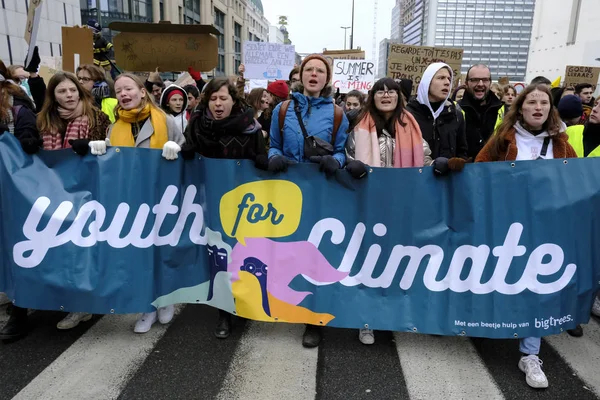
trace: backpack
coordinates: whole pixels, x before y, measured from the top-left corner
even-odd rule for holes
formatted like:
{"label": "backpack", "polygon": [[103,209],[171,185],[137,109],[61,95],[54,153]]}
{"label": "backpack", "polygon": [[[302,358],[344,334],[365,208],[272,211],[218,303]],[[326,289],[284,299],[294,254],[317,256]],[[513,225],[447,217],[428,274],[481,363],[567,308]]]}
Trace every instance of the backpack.
{"label": "backpack", "polygon": [[[334,120],[331,144],[335,147],[335,142],[338,130],[341,124],[343,117],[344,112],[341,107],[340,107],[334,103]],[[283,143],[284,139],[283,130],[285,119],[289,106],[292,100],[285,100],[282,104],[279,113],[279,127],[281,135],[281,147],[283,150]]]}

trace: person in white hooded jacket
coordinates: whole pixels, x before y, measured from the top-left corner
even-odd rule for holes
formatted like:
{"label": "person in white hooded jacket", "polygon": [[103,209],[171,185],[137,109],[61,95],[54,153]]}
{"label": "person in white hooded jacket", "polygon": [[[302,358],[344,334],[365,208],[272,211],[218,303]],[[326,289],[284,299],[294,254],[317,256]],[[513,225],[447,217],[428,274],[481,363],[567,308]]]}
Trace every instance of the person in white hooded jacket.
{"label": "person in white hooded jacket", "polygon": [[430,64],[424,72],[418,88],[417,97],[409,101],[406,108],[414,117],[419,125],[423,138],[429,145],[434,165],[447,162],[451,169],[462,169],[467,159],[467,145],[464,116],[455,103],[449,100],[452,88],[453,74],[452,70],[447,64],[439,62]]}
{"label": "person in white hooded jacket", "polygon": [[182,88],[174,84],[170,84],[163,92],[160,99],[160,106],[166,113],[174,118],[180,131],[184,133],[188,123],[188,121],[186,112],[188,103],[188,99],[186,91]]}

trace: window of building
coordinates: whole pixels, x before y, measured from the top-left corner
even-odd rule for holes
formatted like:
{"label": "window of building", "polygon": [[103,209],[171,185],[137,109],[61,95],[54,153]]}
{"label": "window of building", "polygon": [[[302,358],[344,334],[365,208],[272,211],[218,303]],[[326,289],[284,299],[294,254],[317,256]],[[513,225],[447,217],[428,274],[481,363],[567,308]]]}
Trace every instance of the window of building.
{"label": "window of building", "polygon": [[224,37],[225,30],[225,14],[218,9],[219,8],[214,8],[214,26],[219,30],[218,41],[218,51],[219,55],[218,60],[218,65],[216,71],[217,75],[225,75],[225,35]]}
{"label": "window of building", "polygon": [[242,43],[242,26],[239,24],[234,22],[234,49],[235,53],[233,59],[235,71],[237,71],[241,63]]}

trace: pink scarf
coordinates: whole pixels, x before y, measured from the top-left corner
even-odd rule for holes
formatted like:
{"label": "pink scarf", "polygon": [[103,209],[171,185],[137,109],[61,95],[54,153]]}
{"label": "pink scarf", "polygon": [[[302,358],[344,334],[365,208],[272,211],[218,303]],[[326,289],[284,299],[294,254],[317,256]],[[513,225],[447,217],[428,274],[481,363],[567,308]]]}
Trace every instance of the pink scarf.
{"label": "pink scarf", "polygon": [[68,140],[87,139],[89,135],[89,120],[87,116],[83,114],[83,105],[80,100],[76,108],[72,110],[68,110],[59,106],[58,111],[60,118],[66,121],[68,121],[64,137],[58,132],[42,132],[43,146],[43,150],[58,150],[71,147]]}
{"label": "pink scarf", "polygon": [[[393,159],[394,168],[421,167],[424,165],[424,161],[423,138],[418,124],[412,115],[405,111],[402,115],[402,119],[406,126],[401,126],[399,122],[396,122],[395,129],[395,145]],[[381,158],[379,142],[375,122],[369,113],[359,123],[355,129],[355,158],[360,161],[368,165],[375,167],[381,167]]]}

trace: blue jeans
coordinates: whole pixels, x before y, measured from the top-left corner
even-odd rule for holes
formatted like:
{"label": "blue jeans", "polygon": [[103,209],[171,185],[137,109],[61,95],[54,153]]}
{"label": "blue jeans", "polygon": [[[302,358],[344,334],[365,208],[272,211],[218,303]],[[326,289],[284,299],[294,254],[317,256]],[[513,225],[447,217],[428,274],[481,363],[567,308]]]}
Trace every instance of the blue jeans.
{"label": "blue jeans", "polygon": [[520,339],[520,352],[524,354],[531,355],[538,355],[540,350],[541,344],[541,338],[533,337],[528,337]]}

